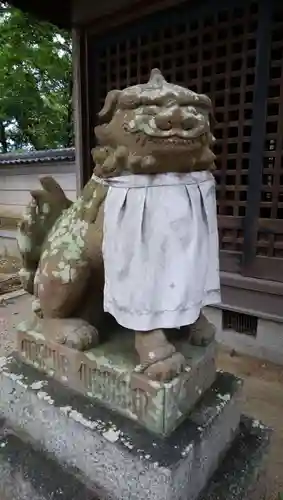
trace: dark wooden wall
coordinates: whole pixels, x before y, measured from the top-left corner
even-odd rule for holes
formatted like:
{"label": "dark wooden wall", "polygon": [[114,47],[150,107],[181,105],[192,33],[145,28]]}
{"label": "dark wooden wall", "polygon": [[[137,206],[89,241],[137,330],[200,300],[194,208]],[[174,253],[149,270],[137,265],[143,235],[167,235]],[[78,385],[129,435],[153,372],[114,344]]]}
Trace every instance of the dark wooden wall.
{"label": "dark wooden wall", "polygon": [[[159,66],[168,80],[209,95],[213,102],[217,124],[214,132],[217,139],[215,151],[217,155],[217,191],[222,270],[239,274],[283,282],[283,66],[283,8],[277,0],[241,1],[212,1],[208,0],[188,3],[116,28],[99,36],[90,31],[86,33],[87,51],[84,55],[84,65],[87,76],[89,92],[87,99],[89,125],[85,129],[88,145],[94,145],[93,129],[96,114],[102,105],[106,94],[111,88],[121,88],[139,82],[147,81],[151,68]],[[92,165],[89,155],[85,162],[84,183],[91,174]]]}

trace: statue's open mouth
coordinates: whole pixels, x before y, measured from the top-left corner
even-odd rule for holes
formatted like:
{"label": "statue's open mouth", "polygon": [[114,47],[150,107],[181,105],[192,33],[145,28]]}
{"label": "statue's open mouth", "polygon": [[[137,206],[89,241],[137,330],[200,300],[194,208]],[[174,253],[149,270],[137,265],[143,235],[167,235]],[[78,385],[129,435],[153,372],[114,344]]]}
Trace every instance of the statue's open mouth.
{"label": "statue's open mouth", "polygon": [[207,131],[205,125],[202,123],[190,129],[175,128],[171,128],[167,130],[163,130],[159,128],[151,126],[150,122],[149,124],[144,123],[140,129],[140,131],[144,132],[147,136],[157,138],[163,139],[172,138],[177,138],[185,140],[189,140],[198,139],[201,135]]}
{"label": "statue's open mouth", "polygon": [[201,121],[193,127],[187,129],[179,127],[171,127],[167,129],[163,129],[159,128],[150,120],[147,122],[141,120],[137,122],[139,123],[133,121],[128,124],[124,124],[124,130],[131,133],[145,136],[149,139],[147,140],[154,139],[162,141],[167,140],[174,141],[178,142],[181,141],[185,143],[197,141],[201,143],[203,137],[207,135],[208,131],[208,124]]}
{"label": "statue's open mouth", "polygon": [[202,147],[208,143],[207,133],[205,132],[195,137],[184,136],[181,134],[167,134],[166,136],[162,135],[148,135],[145,131],[136,132],[136,139],[137,143],[144,144],[147,142],[150,143],[154,143],[159,144],[166,147],[166,143],[169,147],[171,145],[180,146],[186,148],[194,149],[198,149]]}

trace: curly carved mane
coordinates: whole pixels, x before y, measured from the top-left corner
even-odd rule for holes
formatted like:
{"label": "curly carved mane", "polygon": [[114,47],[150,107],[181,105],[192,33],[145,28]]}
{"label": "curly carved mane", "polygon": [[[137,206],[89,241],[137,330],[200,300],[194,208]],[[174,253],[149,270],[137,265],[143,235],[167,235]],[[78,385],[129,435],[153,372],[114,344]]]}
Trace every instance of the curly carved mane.
{"label": "curly carved mane", "polygon": [[112,119],[116,111],[119,97],[122,91],[115,89],[108,93],[105,99],[104,105],[100,112],[98,113],[99,123],[101,124],[105,124],[109,123]]}

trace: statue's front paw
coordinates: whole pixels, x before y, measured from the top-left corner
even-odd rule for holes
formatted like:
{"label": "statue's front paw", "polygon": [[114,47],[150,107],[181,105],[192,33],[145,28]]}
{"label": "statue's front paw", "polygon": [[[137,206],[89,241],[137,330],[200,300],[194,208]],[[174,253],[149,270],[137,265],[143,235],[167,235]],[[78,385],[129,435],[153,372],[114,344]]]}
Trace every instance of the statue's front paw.
{"label": "statue's front paw", "polygon": [[184,370],[185,364],[185,360],[184,356],[180,353],[176,352],[169,357],[163,360],[157,361],[144,370],[144,372],[151,380],[155,380],[164,382],[168,382],[180,374]]}
{"label": "statue's front paw", "polygon": [[181,353],[177,352],[175,348],[167,339],[163,331],[161,330],[155,330],[151,332],[136,332],[136,339],[135,344],[140,360],[140,364],[136,369],[139,373],[143,373],[153,380],[165,382],[171,380],[180,374],[185,369],[185,358]]}
{"label": "statue's front paw", "polygon": [[63,344],[70,348],[82,351],[86,350],[98,344],[99,338],[98,330],[87,322],[79,318],[63,318],[61,319],[45,318],[42,324],[44,336],[60,344]]}
{"label": "statue's front paw", "polygon": [[88,324],[77,325],[71,323],[70,327],[66,330],[68,331],[60,332],[56,338],[56,341],[65,345],[68,347],[79,350],[79,351],[83,351],[98,344],[99,339],[98,332],[95,327]]}

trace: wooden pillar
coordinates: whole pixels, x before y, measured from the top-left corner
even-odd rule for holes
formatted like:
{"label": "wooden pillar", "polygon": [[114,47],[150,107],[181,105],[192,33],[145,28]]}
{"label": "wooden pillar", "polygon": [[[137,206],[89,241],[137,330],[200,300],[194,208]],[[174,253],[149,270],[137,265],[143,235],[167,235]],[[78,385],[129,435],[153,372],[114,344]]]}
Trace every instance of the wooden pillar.
{"label": "wooden pillar", "polygon": [[251,267],[256,257],[257,238],[260,209],[262,178],[262,173],[264,152],[266,127],[266,106],[268,93],[270,54],[270,48],[272,17],[272,10],[273,2],[270,0],[261,0],[259,3],[259,20],[257,38],[257,47],[255,77],[255,84],[253,102],[253,121],[251,138],[250,159],[248,179],[247,208],[244,224],[244,239],[242,269],[242,274],[249,275]]}
{"label": "wooden pillar", "polygon": [[79,193],[90,177],[93,169],[91,154],[91,132],[90,117],[89,94],[88,52],[88,38],[86,33],[83,28],[77,28],[73,30],[73,80],[74,78],[73,93],[74,123],[75,131],[76,164],[77,180],[77,191]]}

